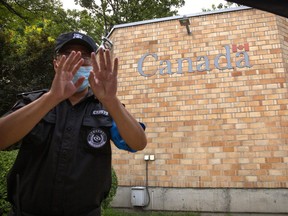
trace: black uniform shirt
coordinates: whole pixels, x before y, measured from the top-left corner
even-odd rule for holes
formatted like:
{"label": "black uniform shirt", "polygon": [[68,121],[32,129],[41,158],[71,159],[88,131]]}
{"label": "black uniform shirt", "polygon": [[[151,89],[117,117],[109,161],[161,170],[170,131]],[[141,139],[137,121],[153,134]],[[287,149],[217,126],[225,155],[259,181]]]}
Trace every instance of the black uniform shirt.
{"label": "black uniform shirt", "polygon": [[[88,95],[79,103],[73,106],[68,100],[63,101],[49,112],[32,130],[23,140],[15,163],[11,170],[8,180],[8,198],[16,208],[20,208],[21,212],[33,215],[46,215],[44,216],[65,215],[74,216],[87,215],[92,211],[100,207],[101,202],[108,194],[111,184],[111,157],[110,134],[109,129],[112,124],[112,119],[99,101],[94,96],[90,89]],[[44,92],[23,95],[23,98],[13,107],[12,111],[20,108],[41,96]]]}

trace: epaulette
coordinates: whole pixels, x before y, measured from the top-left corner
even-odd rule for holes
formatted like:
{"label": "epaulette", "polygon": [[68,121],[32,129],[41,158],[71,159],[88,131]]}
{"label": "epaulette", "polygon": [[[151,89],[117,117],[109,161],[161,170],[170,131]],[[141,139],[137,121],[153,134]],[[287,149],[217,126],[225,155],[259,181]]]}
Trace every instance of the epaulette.
{"label": "epaulette", "polygon": [[47,92],[48,92],[49,89],[44,89],[40,90],[33,91],[27,92],[25,92],[17,94],[17,98],[22,98],[29,95],[41,95]]}

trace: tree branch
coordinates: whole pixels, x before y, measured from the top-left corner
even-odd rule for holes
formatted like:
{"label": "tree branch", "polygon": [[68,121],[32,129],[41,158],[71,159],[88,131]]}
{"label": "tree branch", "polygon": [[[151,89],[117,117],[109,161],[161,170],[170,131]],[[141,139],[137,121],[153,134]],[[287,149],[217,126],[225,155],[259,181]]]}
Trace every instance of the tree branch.
{"label": "tree branch", "polygon": [[27,21],[27,17],[22,16],[21,14],[16,11],[13,7],[3,0],[0,0],[0,4],[1,4],[9,11],[17,16],[23,20],[24,20],[25,23],[29,24],[28,19]]}

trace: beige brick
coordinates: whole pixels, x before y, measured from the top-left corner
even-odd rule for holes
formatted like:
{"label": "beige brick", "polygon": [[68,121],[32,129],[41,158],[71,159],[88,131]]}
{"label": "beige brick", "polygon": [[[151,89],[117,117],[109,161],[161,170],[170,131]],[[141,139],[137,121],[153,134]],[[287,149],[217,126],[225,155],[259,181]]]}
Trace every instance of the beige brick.
{"label": "beige brick", "polygon": [[[147,124],[148,145],[144,151],[133,154],[124,152],[113,147],[113,166],[117,173],[119,184],[128,186],[140,184],[145,184],[145,169],[144,154],[155,153],[156,160],[150,163],[151,185],[157,187],[264,187],[268,188],[287,187],[288,122],[287,67],[282,60],[288,58],[287,40],[287,22],[276,20],[275,15],[252,9],[248,10],[190,17],[193,37],[188,36],[177,20],[173,20],[115,29],[110,36],[114,44],[114,55],[119,57],[118,90],[118,97],[135,118]],[[208,56],[211,71],[187,73],[187,63],[183,63],[183,74],[177,74],[176,58],[191,58],[193,69],[196,70],[198,56]],[[249,57],[252,68],[235,68],[235,55],[232,51],[231,44],[242,45],[249,43]],[[220,70],[215,68],[213,60],[217,54],[225,52],[224,45],[229,45],[231,50],[231,60],[234,70]],[[157,53],[159,62],[150,56],[142,70],[154,76],[144,77],[138,73],[138,60],[147,52]],[[170,60],[173,74],[159,74],[160,60]],[[222,56],[219,60],[220,66],[226,66],[228,61]],[[123,35],[127,36],[123,41]]]}

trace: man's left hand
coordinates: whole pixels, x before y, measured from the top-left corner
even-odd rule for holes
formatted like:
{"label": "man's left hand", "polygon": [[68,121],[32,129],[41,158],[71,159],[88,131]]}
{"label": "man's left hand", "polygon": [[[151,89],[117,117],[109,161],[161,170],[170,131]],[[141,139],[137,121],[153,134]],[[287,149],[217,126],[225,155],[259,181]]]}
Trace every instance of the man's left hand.
{"label": "man's left hand", "polygon": [[116,97],[117,89],[117,84],[118,64],[118,60],[119,59],[115,58],[113,63],[112,64],[110,52],[109,50],[105,50],[105,53],[102,47],[98,53],[99,55],[99,60],[96,59],[96,54],[94,53],[91,54],[92,65],[94,70],[90,72],[89,80],[90,86],[94,94],[97,98],[99,100],[104,104],[112,100]]}

